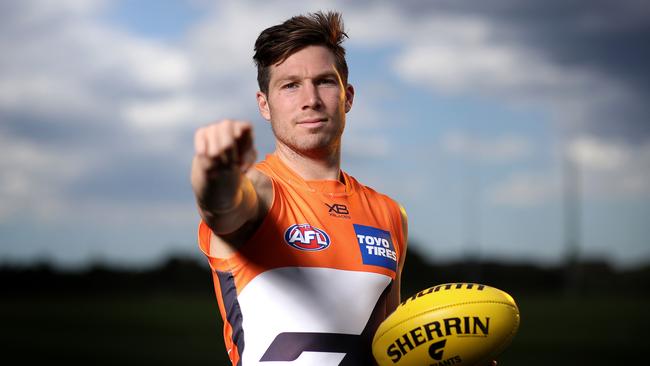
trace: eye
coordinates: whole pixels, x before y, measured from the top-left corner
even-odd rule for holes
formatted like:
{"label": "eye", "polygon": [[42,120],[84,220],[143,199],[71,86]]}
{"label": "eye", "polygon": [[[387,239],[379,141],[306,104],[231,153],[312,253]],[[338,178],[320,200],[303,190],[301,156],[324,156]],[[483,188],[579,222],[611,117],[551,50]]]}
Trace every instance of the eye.
{"label": "eye", "polygon": [[298,85],[298,83],[294,82],[290,82],[285,84],[284,84],[280,87],[283,89],[293,89],[297,87]]}
{"label": "eye", "polygon": [[336,79],[332,78],[323,78],[325,79],[320,79],[318,82],[318,84],[323,85],[337,85],[338,83],[338,81]]}

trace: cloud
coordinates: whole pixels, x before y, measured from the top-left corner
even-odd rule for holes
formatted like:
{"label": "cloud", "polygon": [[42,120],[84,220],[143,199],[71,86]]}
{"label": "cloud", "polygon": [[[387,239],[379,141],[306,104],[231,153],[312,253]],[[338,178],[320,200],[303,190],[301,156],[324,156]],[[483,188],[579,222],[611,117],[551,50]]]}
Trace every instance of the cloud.
{"label": "cloud", "polygon": [[[396,32],[401,40],[401,53],[394,59],[394,72],[408,82],[426,87],[437,93],[457,95],[478,95],[495,99],[507,104],[525,103],[543,107],[554,116],[558,128],[572,134],[589,133],[641,142],[650,139],[650,126],[646,123],[650,109],[645,101],[650,95],[650,74],[646,66],[650,63],[650,54],[644,40],[650,37],[650,8],[638,1],[609,2],[605,1],[567,3],[559,0],[546,2],[488,1],[479,3],[463,0],[431,2],[407,1],[395,6],[390,24],[398,24],[403,29]],[[382,12],[386,18],[392,12]]]}
{"label": "cloud", "polygon": [[555,175],[536,172],[518,172],[513,174],[489,190],[488,199],[491,203],[499,205],[519,207],[531,207],[546,203],[550,200],[557,200],[561,192],[561,182]]}
{"label": "cloud", "polygon": [[570,144],[568,154],[574,162],[586,169],[599,171],[608,170],[613,170],[619,168],[629,160],[630,156],[629,152],[617,145],[608,144],[594,138],[585,136],[575,140]]}
{"label": "cloud", "polygon": [[[110,54],[106,54],[100,61],[105,64],[96,66],[108,69],[113,68],[122,69],[133,84],[144,91],[154,93],[172,92],[186,88],[192,81],[192,67],[186,54],[182,51],[151,40],[140,40],[118,34],[109,34],[106,42],[113,42]],[[98,41],[92,36],[88,43]],[[101,38],[103,34],[97,34],[96,38]]]}
{"label": "cloud", "polygon": [[629,200],[642,200],[650,198],[650,143],[643,144],[616,142],[594,136],[584,135],[567,142],[566,151],[557,153],[558,164],[567,169],[567,164],[571,163],[572,172],[548,170],[536,171],[516,171],[489,189],[489,200],[495,204],[509,206],[537,206],[548,202],[561,200],[567,177],[562,174],[572,174],[576,176],[572,189],[577,191],[579,199],[591,202],[599,202]]}
{"label": "cloud", "polygon": [[83,159],[71,151],[58,151],[50,147],[40,145],[31,141],[7,137],[0,128],[0,145],[2,149],[0,156],[0,216],[0,222],[15,215],[30,215],[36,220],[50,221],[56,217],[57,213],[65,203],[60,193],[66,186],[82,175],[85,168]]}
{"label": "cloud", "polygon": [[346,139],[349,142],[345,144],[345,153],[354,156],[352,157],[369,158],[374,158],[376,159],[388,156],[390,153],[391,147],[390,149],[391,144],[388,137],[383,135],[358,135],[350,134]]}
{"label": "cloud", "polygon": [[546,62],[537,55],[529,50],[515,44],[504,43],[495,39],[496,26],[487,19],[465,15],[446,16],[441,18],[439,14],[428,19],[421,19],[422,24],[411,25],[412,33],[429,35],[429,37],[417,36],[415,42],[408,42],[402,53],[395,59],[394,66],[395,72],[409,82],[429,87],[446,94],[473,93],[489,94],[506,97],[516,96],[522,91],[542,93],[550,88],[569,87],[576,77],[562,78],[561,70]]}
{"label": "cloud", "polygon": [[[193,77],[188,59],[179,48],[136,37],[102,23],[93,12],[65,12],[66,4],[78,4],[74,2],[65,2],[63,7],[54,11],[40,10],[37,16],[22,15],[18,10],[29,12],[35,8],[49,9],[48,5],[37,2],[23,2],[34,5],[14,10],[17,19],[29,18],[27,25],[19,24],[14,26],[20,30],[13,29],[0,36],[0,44],[5,51],[0,72],[0,113],[6,117],[10,132],[26,136],[25,131],[37,131],[47,125],[57,125],[64,128],[68,126],[73,133],[67,134],[70,139],[76,139],[79,135],[73,131],[88,133],[83,138],[102,140],[106,134],[103,128],[118,130],[128,127],[119,115],[120,111],[135,98],[167,98],[166,94],[186,89],[192,82]],[[96,134],[89,130],[89,126],[99,129]]]}
{"label": "cloud", "polygon": [[[646,197],[649,171],[647,85],[647,9],[623,3],[590,2],[587,6],[564,2],[470,1],[337,2],[309,1],[297,5],[286,2],[199,2],[205,14],[175,40],[152,39],[111,23],[104,15],[115,2],[70,0],[0,2],[0,224],[14,223],[28,217],[36,223],[66,224],[75,235],[77,220],[87,229],[110,235],[119,231],[126,247],[141,238],[164,240],[169,230],[177,230],[179,238],[194,230],[194,208],[187,180],[193,128],[227,116],[259,121],[254,100],[255,72],[251,58],[254,39],[261,30],[292,15],[318,9],[342,9],[351,38],[346,43],[349,51],[376,51],[382,65],[394,66],[373,81],[355,85],[360,92],[346,132],[344,152],[352,174],[362,171],[385,186],[404,191],[420,204],[414,192],[430,192],[431,180],[418,174],[405,183],[382,175],[385,162],[407,152],[419,158],[415,143],[400,134],[405,124],[418,129],[417,121],[399,120],[401,107],[394,102],[402,90],[394,86],[401,81],[428,88],[436,93],[460,96],[475,94],[505,103],[535,103],[552,113],[559,129],[570,131],[576,139],[572,149],[583,170],[587,194],[617,197]],[[439,140],[447,155],[488,164],[506,165],[525,160],[536,152],[528,139],[514,135],[481,136],[454,130]],[[492,198],[505,205],[532,205],[559,195],[559,184],[541,172],[525,170],[507,177],[493,188]],[[269,127],[255,129],[261,153],[274,149]],[[431,155],[418,160],[425,168],[431,165]],[[411,166],[398,167],[410,176]],[[75,253],[88,249],[81,245]]]}
{"label": "cloud", "polygon": [[615,199],[650,198],[650,142],[643,144],[628,144],[602,139],[592,136],[581,136],[570,142],[567,153],[578,169],[579,177],[583,192],[591,198],[610,200]]}
{"label": "cloud", "polygon": [[519,136],[508,135],[491,138],[481,137],[458,131],[451,131],[442,135],[440,144],[445,153],[472,161],[477,161],[487,163],[510,163],[522,160],[529,156],[532,150],[531,144],[526,138]]}
{"label": "cloud", "polygon": [[[76,215],[82,205],[86,205],[84,193],[92,189],[93,182],[114,183],[115,188],[139,172],[145,175],[157,160],[164,159],[167,169],[187,170],[185,165],[178,167],[166,155],[153,155],[147,152],[159,150],[163,140],[167,149],[176,148],[179,138],[190,138],[185,131],[195,120],[185,118],[193,105],[176,94],[188,91],[194,83],[194,74],[187,53],[180,47],[138,37],[104,23],[99,19],[106,6],[104,2],[80,1],[64,1],[55,3],[44,1],[2,3],[0,46],[3,56],[0,62],[0,114],[1,124],[0,185],[0,221],[27,216],[49,221],[65,220],[68,214]],[[104,169],[100,168],[130,162],[139,164],[138,169]],[[172,127],[163,136],[156,123]],[[161,169],[153,172],[152,181],[164,176]],[[169,195],[159,194],[156,200],[173,201]],[[166,192],[188,188],[177,183],[174,189],[166,188]],[[158,182],[149,187],[150,191],[157,192]],[[140,133],[146,125],[152,133]],[[94,190],[110,196],[108,191]],[[177,182],[166,177],[164,182]]]}
{"label": "cloud", "polygon": [[576,66],[599,70],[635,84],[639,88],[647,90],[650,83],[644,82],[649,76],[645,71],[650,52],[643,45],[649,31],[650,8],[643,1],[633,0],[626,0],[613,3],[605,0],[568,2],[560,0],[552,0],[543,2],[529,1],[495,0],[483,1],[479,4],[470,0],[446,0],[434,2],[415,1],[403,1],[401,8],[415,20],[427,17],[433,13],[455,16],[472,16],[485,20],[500,39],[506,43],[532,46],[553,63],[569,67]]}
{"label": "cloud", "polygon": [[[256,85],[254,67],[251,57],[254,39],[263,28],[283,19],[296,11],[288,5],[260,4],[254,12],[250,3],[223,2],[204,4],[206,16],[187,30],[187,34],[174,42],[143,37],[106,21],[105,12],[114,4],[104,1],[62,1],[56,3],[35,0],[0,3],[0,49],[3,55],[0,64],[1,172],[0,177],[1,220],[34,214],[43,219],[62,220],[69,214],[108,207],[142,214],[150,201],[150,218],[159,215],[156,206],[175,205],[184,200],[192,207],[191,193],[187,182],[193,129],[216,119],[228,117],[258,119],[254,98]],[[268,127],[255,132],[262,140],[263,150],[270,150]],[[376,153],[382,148],[374,143]]]}
{"label": "cloud", "polygon": [[63,18],[68,19],[73,19],[84,18],[97,13],[106,8],[107,0],[62,0],[55,3],[45,0],[30,0],[32,1],[10,2],[3,2],[0,6],[0,13],[3,14],[3,24],[5,29],[9,31],[19,32],[31,27],[42,24],[55,25],[62,24],[58,21]]}
{"label": "cloud", "polygon": [[186,124],[194,118],[193,113],[197,108],[196,102],[193,98],[186,96],[173,96],[164,99],[160,98],[158,99],[132,102],[126,105],[123,111],[123,118],[127,121],[134,127],[146,130],[155,130],[160,128],[171,127],[178,125]]}

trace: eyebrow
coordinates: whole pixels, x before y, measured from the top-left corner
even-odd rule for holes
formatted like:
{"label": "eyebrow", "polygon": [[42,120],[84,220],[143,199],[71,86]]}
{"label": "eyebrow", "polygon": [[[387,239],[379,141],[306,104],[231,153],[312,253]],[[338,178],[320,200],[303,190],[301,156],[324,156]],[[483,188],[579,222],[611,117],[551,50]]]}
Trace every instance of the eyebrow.
{"label": "eyebrow", "polygon": [[[334,71],[326,71],[315,75],[312,79],[321,79],[329,77],[332,77],[338,80],[340,80],[340,78],[338,72]],[[279,84],[286,81],[293,81],[301,79],[302,77],[298,75],[292,74],[291,74],[276,80],[277,81],[273,84]]]}

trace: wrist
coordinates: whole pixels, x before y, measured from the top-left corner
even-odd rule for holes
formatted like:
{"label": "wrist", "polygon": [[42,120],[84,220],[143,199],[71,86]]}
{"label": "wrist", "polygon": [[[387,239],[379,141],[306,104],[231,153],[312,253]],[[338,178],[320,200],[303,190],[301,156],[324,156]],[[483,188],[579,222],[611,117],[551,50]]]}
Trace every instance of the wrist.
{"label": "wrist", "polygon": [[216,205],[209,210],[212,214],[216,215],[220,215],[233,212],[240,207],[244,199],[244,190],[240,187],[236,192],[234,197],[232,201],[227,204],[223,205]]}

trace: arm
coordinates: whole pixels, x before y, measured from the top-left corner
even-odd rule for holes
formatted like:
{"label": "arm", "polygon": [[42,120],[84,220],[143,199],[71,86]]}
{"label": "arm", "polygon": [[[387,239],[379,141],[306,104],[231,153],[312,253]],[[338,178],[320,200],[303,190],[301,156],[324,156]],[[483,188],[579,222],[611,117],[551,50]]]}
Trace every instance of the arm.
{"label": "arm", "polygon": [[257,216],[259,209],[257,192],[251,181],[245,174],[255,161],[256,153],[253,145],[252,126],[246,122],[230,120],[222,121],[196,130],[194,141],[195,149],[191,172],[191,182],[196,199],[200,216],[215,234],[228,234],[236,231]]}
{"label": "arm", "polygon": [[405,262],[408,237],[408,224],[406,212],[404,208],[400,204],[400,211],[402,224],[403,236],[404,242],[403,251],[400,255],[399,261],[396,274],[396,278],[388,296],[387,311],[387,315],[393,312],[401,302],[401,273]]}

